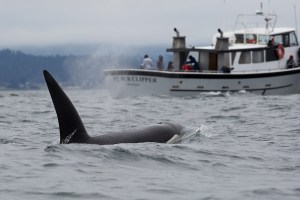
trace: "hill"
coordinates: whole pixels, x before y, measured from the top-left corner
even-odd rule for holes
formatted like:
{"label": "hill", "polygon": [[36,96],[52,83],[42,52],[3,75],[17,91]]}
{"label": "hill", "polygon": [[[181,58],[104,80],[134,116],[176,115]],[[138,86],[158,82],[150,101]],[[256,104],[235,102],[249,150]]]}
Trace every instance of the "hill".
{"label": "hill", "polygon": [[27,54],[20,51],[13,51],[9,49],[0,50],[0,88],[31,89],[39,88],[45,85],[42,72],[45,68],[52,73],[60,83],[69,86],[90,87],[94,87],[100,85],[104,79],[103,69],[110,68],[138,67],[143,59],[143,54],[131,54],[127,55],[121,54],[114,55],[110,54],[92,55],[78,55],[74,56],[70,55],[37,55]]}

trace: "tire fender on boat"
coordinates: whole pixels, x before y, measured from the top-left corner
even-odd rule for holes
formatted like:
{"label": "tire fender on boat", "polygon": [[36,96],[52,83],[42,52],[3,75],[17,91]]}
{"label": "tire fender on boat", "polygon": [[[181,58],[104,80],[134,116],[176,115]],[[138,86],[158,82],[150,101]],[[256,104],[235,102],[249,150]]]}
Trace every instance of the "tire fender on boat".
{"label": "tire fender on boat", "polygon": [[283,45],[281,45],[281,44],[277,46],[275,52],[276,50],[276,55],[278,59],[282,59],[284,56],[285,51]]}

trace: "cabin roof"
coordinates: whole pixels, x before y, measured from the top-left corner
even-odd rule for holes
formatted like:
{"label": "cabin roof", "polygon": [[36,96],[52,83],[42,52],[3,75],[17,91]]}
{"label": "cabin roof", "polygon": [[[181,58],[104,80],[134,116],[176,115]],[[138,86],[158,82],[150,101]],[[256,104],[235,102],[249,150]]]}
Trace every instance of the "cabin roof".
{"label": "cabin roof", "polygon": [[[265,48],[267,47],[267,45],[253,44],[235,44],[233,45],[228,47],[228,50],[224,50],[226,51],[237,50],[241,50],[241,49],[245,50]],[[215,46],[202,46],[200,47],[195,47],[192,49],[189,50],[194,51],[202,51],[200,50],[207,51],[213,51],[215,50]]]}
{"label": "cabin roof", "polygon": [[217,53],[237,51],[243,51],[256,50],[263,49],[267,48],[267,45],[251,44],[236,44],[231,46],[230,47],[229,45],[228,50],[217,50],[216,51],[215,46],[205,46],[188,48],[184,48],[172,49],[173,48],[167,49],[167,52],[213,52]]}
{"label": "cabin roof", "polygon": [[[253,49],[266,48],[266,45],[252,44],[235,44],[231,46],[230,45],[228,51],[232,50],[249,49]],[[199,47],[194,47],[194,49],[199,50],[215,50],[215,46],[203,46]]]}
{"label": "cabin roof", "polygon": [[[268,30],[265,28],[252,28],[250,29],[244,29],[233,31],[234,34],[268,34]],[[295,28],[285,27],[275,27],[274,30],[270,30],[269,34],[272,35],[280,34],[284,33],[287,33],[295,31]]]}

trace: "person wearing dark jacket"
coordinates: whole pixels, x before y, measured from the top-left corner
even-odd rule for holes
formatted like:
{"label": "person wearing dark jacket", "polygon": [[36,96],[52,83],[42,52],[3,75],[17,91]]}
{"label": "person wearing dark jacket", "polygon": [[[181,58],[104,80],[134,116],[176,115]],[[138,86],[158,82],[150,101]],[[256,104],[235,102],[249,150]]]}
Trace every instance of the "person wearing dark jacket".
{"label": "person wearing dark jacket", "polygon": [[293,55],[291,55],[287,61],[287,68],[289,69],[290,68],[294,68],[296,64],[295,63]]}
{"label": "person wearing dark jacket", "polygon": [[189,61],[185,63],[190,64],[192,64],[193,68],[193,70],[200,70],[199,64],[198,63],[194,57],[190,55],[189,57]]}

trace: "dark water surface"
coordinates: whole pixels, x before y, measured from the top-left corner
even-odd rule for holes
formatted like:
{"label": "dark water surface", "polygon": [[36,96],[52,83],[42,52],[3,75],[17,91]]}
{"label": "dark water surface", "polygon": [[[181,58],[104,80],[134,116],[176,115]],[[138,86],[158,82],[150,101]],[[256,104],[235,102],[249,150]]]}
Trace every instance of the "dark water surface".
{"label": "dark water surface", "polygon": [[296,200],[300,199],[300,95],[276,96],[258,96],[250,94],[223,94],[213,93],[203,94],[193,98],[179,98],[162,96],[136,97],[112,100],[105,90],[67,90],[66,92],[75,104],[90,135],[97,135],[166,121],[175,122],[185,126],[186,136],[179,144],[158,144],[154,143],[109,145],[105,146],[81,144],[60,145],[57,118],[47,90],[41,91],[0,91],[0,199],[44,199],[117,199],[207,199],[240,199],[287,199]]}

